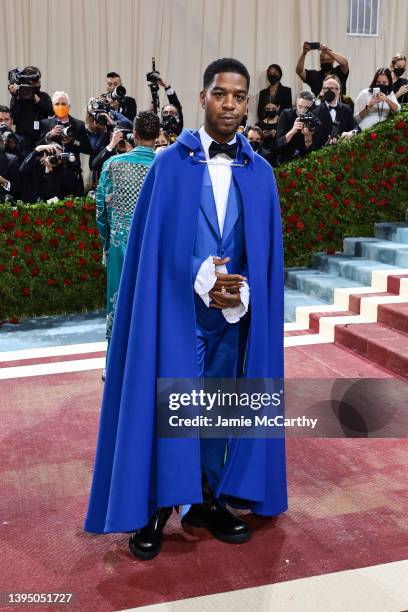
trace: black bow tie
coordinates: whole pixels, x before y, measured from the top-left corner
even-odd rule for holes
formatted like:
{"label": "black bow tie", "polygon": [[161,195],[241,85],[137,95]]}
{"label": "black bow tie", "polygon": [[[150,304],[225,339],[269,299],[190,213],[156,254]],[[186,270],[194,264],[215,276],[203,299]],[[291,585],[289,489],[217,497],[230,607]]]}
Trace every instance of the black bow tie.
{"label": "black bow tie", "polygon": [[213,140],[209,148],[209,155],[210,159],[219,154],[223,154],[228,156],[232,159],[234,159],[236,155],[237,149],[237,143],[232,144],[222,143],[218,143]]}

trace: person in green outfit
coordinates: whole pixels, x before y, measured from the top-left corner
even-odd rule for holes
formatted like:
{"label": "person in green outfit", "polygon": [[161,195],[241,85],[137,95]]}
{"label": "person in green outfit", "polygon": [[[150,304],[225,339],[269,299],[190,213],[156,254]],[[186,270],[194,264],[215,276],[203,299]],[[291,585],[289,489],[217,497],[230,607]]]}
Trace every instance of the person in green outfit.
{"label": "person in green outfit", "polygon": [[107,271],[107,306],[106,337],[108,342],[107,353],[107,361],[109,356],[109,349],[121,275],[133,214],[142,185],[155,157],[154,147],[160,131],[160,118],[153,113],[142,111],[134,118],[133,129],[136,146],[129,152],[111,157],[104,163],[96,192],[96,222],[103,244],[103,256]]}

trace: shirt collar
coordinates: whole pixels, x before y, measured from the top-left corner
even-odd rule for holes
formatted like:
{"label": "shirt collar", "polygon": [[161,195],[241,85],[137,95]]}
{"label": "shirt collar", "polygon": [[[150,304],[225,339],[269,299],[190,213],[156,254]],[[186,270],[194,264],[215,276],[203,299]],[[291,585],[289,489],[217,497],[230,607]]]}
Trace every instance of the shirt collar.
{"label": "shirt collar", "polygon": [[[209,148],[214,139],[205,131],[204,126],[201,126],[200,130],[199,128],[199,133],[203,149],[207,160],[209,159]],[[234,137],[226,144],[234,144],[237,140],[237,138],[235,134]]]}

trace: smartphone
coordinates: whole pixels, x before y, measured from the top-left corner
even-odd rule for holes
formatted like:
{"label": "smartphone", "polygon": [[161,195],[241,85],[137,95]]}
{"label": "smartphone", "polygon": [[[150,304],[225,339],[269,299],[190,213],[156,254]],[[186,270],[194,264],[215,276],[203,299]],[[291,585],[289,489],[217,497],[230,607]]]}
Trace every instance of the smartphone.
{"label": "smartphone", "polygon": [[378,95],[380,92],[380,88],[378,87],[373,87],[373,97],[379,96]]}
{"label": "smartphone", "polygon": [[307,43],[309,44],[311,50],[319,50],[320,48],[320,42],[311,42]]}

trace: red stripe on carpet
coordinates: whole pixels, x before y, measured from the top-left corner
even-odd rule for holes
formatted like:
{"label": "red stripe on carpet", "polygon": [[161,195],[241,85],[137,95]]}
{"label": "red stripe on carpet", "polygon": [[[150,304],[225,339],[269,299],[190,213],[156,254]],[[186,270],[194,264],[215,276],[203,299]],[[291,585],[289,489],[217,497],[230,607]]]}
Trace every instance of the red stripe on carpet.
{"label": "red stripe on carpet", "polygon": [[54,356],[15,360],[13,361],[0,362],[0,368],[11,367],[17,367],[22,366],[43,364],[61,362],[70,361],[74,361],[94,358],[105,357],[107,351],[98,351],[100,352],[66,355]]}

